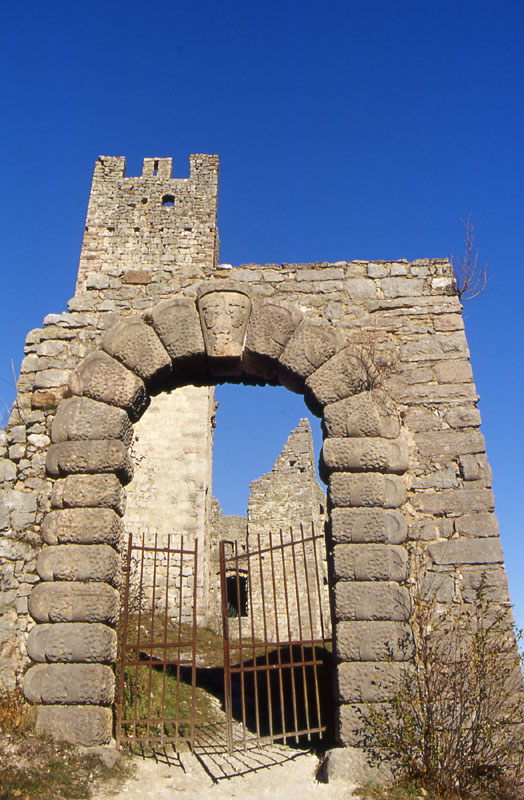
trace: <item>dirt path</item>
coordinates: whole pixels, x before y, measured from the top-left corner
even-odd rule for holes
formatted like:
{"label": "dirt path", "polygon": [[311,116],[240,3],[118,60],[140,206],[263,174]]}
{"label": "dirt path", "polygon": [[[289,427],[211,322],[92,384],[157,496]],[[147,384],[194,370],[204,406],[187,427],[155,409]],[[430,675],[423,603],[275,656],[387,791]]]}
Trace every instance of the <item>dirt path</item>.
{"label": "dirt path", "polygon": [[197,756],[187,753],[176,755],[159,754],[154,758],[134,757],[135,774],[116,791],[106,788],[93,796],[98,800],[145,800],[150,797],[156,800],[173,800],[178,797],[194,800],[259,800],[266,798],[278,800],[350,800],[352,787],[345,783],[319,783],[315,777],[320,762],[315,755],[285,747],[274,746],[232,755],[201,754]]}

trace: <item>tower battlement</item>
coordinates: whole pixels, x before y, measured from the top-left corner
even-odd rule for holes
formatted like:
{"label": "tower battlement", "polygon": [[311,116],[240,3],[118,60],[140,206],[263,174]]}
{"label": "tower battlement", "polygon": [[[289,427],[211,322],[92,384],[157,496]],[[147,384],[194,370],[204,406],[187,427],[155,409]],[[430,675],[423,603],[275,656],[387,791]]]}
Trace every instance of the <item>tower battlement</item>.
{"label": "tower battlement", "polygon": [[218,156],[193,153],[190,157],[190,174],[188,178],[172,178],[172,158],[145,157],[141,176],[126,177],[126,157],[100,156],[95,165],[78,274],[76,292],[85,290],[92,276],[101,273],[109,277],[120,277],[127,271],[143,273],[144,284],[154,280],[154,275],[159,269],[183,276],[185,271],[193,277],[206,277],[218,262],[218,238],[216,225],[218,175]]}

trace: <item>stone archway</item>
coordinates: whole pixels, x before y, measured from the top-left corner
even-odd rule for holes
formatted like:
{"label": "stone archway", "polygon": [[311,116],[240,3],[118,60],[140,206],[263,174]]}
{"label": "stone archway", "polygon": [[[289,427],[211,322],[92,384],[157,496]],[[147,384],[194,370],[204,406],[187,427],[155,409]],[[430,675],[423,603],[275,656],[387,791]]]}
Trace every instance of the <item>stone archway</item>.
{"label": "stone archway", "polygon": [[390,663],[392,645],[397,660],[409,658],[408,651],[394,646],[408,634],[409,596],[403,584],[407,576],[406,524],[399,508],[406,498],[403,474],[408,467],[407,450],[392,405],[376,392],[374,366],[363,351],[349,344],[342,331],[326,321],[303,315],[298,307],[270,300],[254,302],[242,284],[217,279],[197,286],[196,298],[179,296],[151,308],[144,318],[124,317],[103,336],[102,349],[91,352],[75,369],[70,382],[72,396],[61,401],[52,428],[52,441],[47,454],[47,471],[55,480],[50,511],[43,522],[43,538],[48,546],[38,556],[37,570],[42,582],[32,591],[28,606],[37,624],[29,634],[28,653],[37,663],[26,672],[25,694],[38,705],[38,730],[83,744],[101,744],[111,739],[114,678],[111,665],[116,655],[115,625],[118,614],[119,543],[124,485],[133,477],[128,451],[132,424],[147,409],[149,393],[197,379],[276,382],[303,394],[308,405],[323,418],[324,437],[322,473],[329,485],[330,543],[333,581],[331,587],[337,667],[338,740],[343,744],[354,744],[359,702],[386,700],[385,689],[376,689],[379,676],[394,682],[397,665]]}

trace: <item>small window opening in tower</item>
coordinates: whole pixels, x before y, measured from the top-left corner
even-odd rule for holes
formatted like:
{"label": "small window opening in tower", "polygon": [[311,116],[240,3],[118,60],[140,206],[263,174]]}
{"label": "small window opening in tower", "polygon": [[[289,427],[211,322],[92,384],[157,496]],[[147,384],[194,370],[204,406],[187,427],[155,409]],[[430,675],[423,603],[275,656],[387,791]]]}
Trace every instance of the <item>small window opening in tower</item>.
{"label": "small window opening in tower", "polygon": [[162,203],[163,207],[174,207],[175,203],[175,199],[173,195],[169,194],[165,195],[164,195],[162,199]]}
{"label": "small window opening in tower", "polygon": [[154,161],[153,170],[153,175],[156,176],[157,176],[158,173],[159,161],[157,160]]}
{"label": "small window opening in tower", "polygon": [[248,615],[248,582],[247,577],[233,575],[226,578],[228,617],[232,618],[245,617]]}

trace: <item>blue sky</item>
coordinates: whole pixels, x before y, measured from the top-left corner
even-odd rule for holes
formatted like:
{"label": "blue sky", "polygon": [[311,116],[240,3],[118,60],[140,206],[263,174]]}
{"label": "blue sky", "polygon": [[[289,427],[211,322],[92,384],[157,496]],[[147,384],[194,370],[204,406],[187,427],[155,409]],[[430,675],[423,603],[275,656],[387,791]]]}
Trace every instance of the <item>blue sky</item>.
{"label": "blue sky", "polygon": [[[212,152],[221,155],[219,219],[222,261],[229,263],[441,257],[461,248],[461,217],[474,215],[478,246],[492,276],[487,292],[465,307],[465,318],[488,450],[512,593],[520,624],[524,624],[523,484],[521,459],[524,448],[522,343],[524,329],[522,305],[524,115],[523,54],[524,3],[511,0],[365,1],[223,0],[126,2],[122,0],[29,0],[0,5],[0,31],[3,162],[0,201],[0,253],[2,276],[2,336],[0,340],[0,394],[8,404],[13,398],[11,360],[18,371],[26,331],[40,325],[46,313],[63,310],[73,292],[93,165],[98,154],[127,156],[129,175],[138,174],[143,156],[174,156],[176,176],[187,176],[189,152]],[[252,465],[253,476],[268,469],[286,437],[278,428],[274,446]],[[283,432],[295,425],[302,408],[283,411],[278,400],[269,421],[289,417]],[[259,401],[257,414],[265,413],[268,400]]]}

